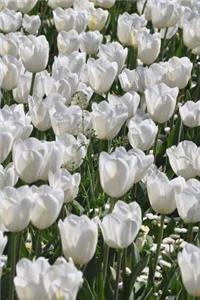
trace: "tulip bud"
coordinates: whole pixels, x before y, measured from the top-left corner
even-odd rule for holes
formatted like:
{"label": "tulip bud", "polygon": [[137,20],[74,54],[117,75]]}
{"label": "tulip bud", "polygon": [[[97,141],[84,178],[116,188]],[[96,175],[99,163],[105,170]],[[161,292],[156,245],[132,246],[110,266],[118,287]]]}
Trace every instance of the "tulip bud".
{"label": "tulip bud", "polygon": [[99,225],[101,229],[103,236],[105,242],[109,247],[117,249],[122,249],[127,248],[130,244],[134,242],[142,223],[141,216],[141,209],[137,202],[132,202],[128,204],[124,202],[119,200],[115,205],[113,211],[109,214],[104,217],[102,221],[98,220]]}
{"label": "tulip bud", "polygon": [[181,273],[182,279],[184,286],[189,294],[193,296],[198,297],[200,296],[200,288],[199,284],[200,280],[200,276],[198,267],[200,262],[200,250],[198,247],[188,243],[185,243],[182,251],[178,255],[178,263]]}
{"label": "tulip bud", "polygon": [[98,232],[96,224],[85,215],[79,217],[71,214],[63,221],[59,220],[58,226],[60,231],[61,238],[63,251],[66,258],[72,257],[73,261],[78,264],[82,265],[87,263],[91,260],[95,253],[96,249],[98,236]]}
{"label": "tulip bud", "polygon": [[1,11],[0,12],[0,31],[4,33],[14,32],[18,30],[21,27],[22,23],[22,16],[21,12],[16,12],[12,10],[6,8]]}
{"label": "tulip bud", "polygon": [[25,31],[28,33],[33,35],[37,35],[38,33],[38,31],[41,25],[41,21],[39,16],[34,16],[24,15],[22,25]]}
{"label": "tulip bud", "polygon": [[184,105],[179,108],[179,111],[181,118],[182,121],[185,126],[192,128],[200,126],[200,100],[196,102],[191,101],[187,101]]}
{"label": "tulip bud", "polygon": [[64,31],[59,32],[57,39],[57,44],[59,52],[59,53],[64,54],[69,54],[75,51],[78,51],[80,46],[80,40],[78,32],[75,30],[73,29],[69,31],[68,32]]}

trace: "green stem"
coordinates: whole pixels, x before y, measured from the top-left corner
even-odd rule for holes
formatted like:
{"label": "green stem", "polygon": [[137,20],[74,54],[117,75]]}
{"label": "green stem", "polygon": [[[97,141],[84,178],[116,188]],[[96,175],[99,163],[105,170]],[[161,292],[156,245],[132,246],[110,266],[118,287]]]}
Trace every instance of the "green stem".
{"label": "green stem", "polygon": [[165,30],[164,36],[162,44],[160,58],[162,62],[163,59],[165,50],[166,36],[167,38],[168,26]]}
{"label": "green stem", "polygon": [[36,233],[36,237],[35,250],[35,256],[38,257],[40,255],[41,251],[41,230],[38,229]]}
{"label": "green stem", "polygon": [[142,10],[141,15],[143,15],[146,7],[147,3],[148,0],[146,0],[143,6]]}
{"label": "green stem", "polygon": [[14,285],[14,281],[16,265],[16,258],[17,250],[16,252],[17,244],[17,234],[15,233],[11,233],[11,240],[10,238],[11,247],[10,256],[11,254],[10,261],[10,265],[11,269],[9,285],[9,293],[8,300],[14,300],[15,292]]}
{"label": "green stem", "polygon": [[116,276],[115,289],[114,296],[114,300],[118,300],[118,295],[119,285],[119,281],[121,268],[122,252],[123,251],[119,251],[117,255],[117,267]]}
{"label": "green stem", "polygon": [[108,262],[109,258],[109,248],[107,244],[104,244],[104,249],[103,264],[103,287],[104,289],[107,275]]}
{"label": "green stem", "polygon": [[153,151],[154,156],[156,156],[156,152],[157,148],[158,140],[160,132],[160,125],[158,125],[158,130],[155,140],[154,144]]}
{"label": "green stem", "polygon": [[157,242],[157,246],[156,250],[155,259],[152,272],[151,276],[152,284],[154,283],[154,279],[157,265],[158,261],[159,254],[160,252],[161,244],[163,237],[164,227],[164,223],[165,215],[161,215],[160,225],[160,229]]}
{"label": "green stem", "polygon": [[188,227],[187,238],[187,242],[190,243],[192,242],[193,232],[193,224],[189,224]]}
{"label": "green stem", "polygon": [[34,85],[36,74],[36,73],[33,73],[32,76],[31,84],[30,93],[31,97],[33,94]]}

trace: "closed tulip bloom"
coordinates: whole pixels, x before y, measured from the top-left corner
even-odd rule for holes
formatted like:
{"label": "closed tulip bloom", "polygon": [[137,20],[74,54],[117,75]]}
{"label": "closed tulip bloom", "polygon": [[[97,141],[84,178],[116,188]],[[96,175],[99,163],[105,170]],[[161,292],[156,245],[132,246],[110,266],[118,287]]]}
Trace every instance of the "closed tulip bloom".
{"label": "closed tulip bloom", "polygon": [[171,57],[173,58],[170,58],[166,65],[166,72],[163,77],[163,82],[172,88],[175,87],[179,87],[177,88],[182,89],[186,87],[191,77],[191,73],[193,66],[193,65],[189,59],[190,58],[184,57],[180,58],[176,57]]}
{"label": "closed tulip bloom", "polygon": [[172,116],[174,112],[176,106],[176,102],[179,91],[178,88],[171,88],[166,85],[167,84],[161,83],[156,85],[155,85],[145,90],[145,99],[147,107],[147,110],[149,114],[153,120],[159,123],[163,123],[169,120]]}
{"label": "closed tulip bloom", "polygon": [[155,33],[156,34],[151,34],[145,31],[143,31],[137,35],[138,53],[138,58],[145,64],[149,65],[153,63],[157,58],[160,52],[161,44],[161,40],[159,34]]}
{"label": "closed tulip bloom", "polygon": [[30,96],[28,99],[29,111],[32,122],[36,128],[42,131],[45,131],[51,128],[51,124],[49,112],[48,98],[47,98],[43,100],[36,96]]}
{"label": "closed tulip bloom", "polygon": [[182,121],[185,126],[192,128],[200,126],[200,100],[196,102],[190,101],[188,101],[183,105],[179,108],[179,111],[181,118]]}
{"label": "closed tulip bloom", "polygon": [[9,163],[5,168],[1,165],[0,166],[0,188],[2,191],[5,187],[9,186],[14,187],[18,180],[18,177],[15,170],[14,165],[13,163]]}
{"label": "closed tulip bloom", "polygon": [[102,59],[93,60],[95,59],[89,59],[87,63],[87,68],[88,74],[89,84],[94,91],[98,94],[103,94],[109,91],[116,77],[118,70],[118,64],[115,62],[109,62],[108,60]]}
{"label": "closed tulip bloom", "polygon": [[19,300],[32,300],[36,299],[51,300],[58,299],[58,296],[66,299],[75,300],[79,289],[83,282],[82,276],[82,272],[76,269],[72,261],[67,262],[63,257],[59,257],[51,267],[47,259],[43,257],[40,257],[35,260],[31,261],[26,258],[23,258],[19,260],[16,266],[16,277],[14,278],[14,282],[17,294]]}
{"label": "closed tulip bloom", "polygon": [[93,128],[98,138],[108,140],[112,139],[118,134],[124,123],[127,119],[128,117],[128,113],[126,107],[122,104],[121,103],[118,105],[114,105],[105,101],[103,101],[99,103],[93,103],[92,106],[92,118]]}
{"label": "closed tulip bloom", "polygon": [[176,178],[171,180],[169,180],[165,173],[161,172],[158,170],[154,171],[148,178],[147,176],[147,190],[148,196],[151,206],[156,213],[165,214],[169,214],[173,212],[176,208],[176,202],[175,198],[176,194],[177,193],[181,192],[184,187],[185,183],[185,180],[181,177]]}
{"label": "closed tulip bloom", "polygon": [[0,196],[1,198],[1,205],[0,203],[1,210],[0,214],[2,222],[5,227],[6,230],[13,232],[18,232],[24,230],[28,225],[30,221],[30,215],[32,208],[32,204],[30,191],[28,186],[23,186],[17,189],[12,187],[6,187],[3,191]]}
{"label": "closed tulip bloom", "polygon": [[76,264],[82,265],[88,263],[93,257],[95,253],[98,239],[98,234],[97,225],[85,215],[79,216],[81,217],[71,214],[63,221],[59,220],[58,226],[60,231],[61,238],[63,251],[66,258],[71,257]]}
{"label": "closed tulip bloom", "polygon": [[48,0],[48,5],[53,9],[57,8],[58,7],[64,8],[68,8],[72,6],[74,2],[74,0]]}
{"label": "closed tulip bloom", "polygon": [[73,135],[67,134],[65,134],[59,137],[56,137],[57,142],[59,142],[64,148],[63,159],[62,164],[67,170],[72,171],[73,171],[79,167],[80,167],[87,153],[87,147],[89,143],[89,140],[82,134],[78,134],[77,138],[76,139]]}
{"label": "closed tulip bloom", "polygon": [[20,65],[17,60],[14,56],[5,56],[0,59],[0,66],[1,70],[0,79],[0,86],[2,89],[9,90],[16,88],[19,74],[20,72]]}
{"label": "closed tulip bloom", "polygon": [[25,31],[30,34],[35,35],[39,34],[38,33],[38,31],[41,25],[41,21],[39,16],[35,16],[34,14],[34,16],[24,15],[22,25]]}
{"label": "closed tulip bloom", "polygon": [[78,51],[80,46],[80,40],[78,32],[75,30],[73,29],[69,31],[60,31],[57,38],[57,44],[59,52],[60,53],[65,54],[69,54],[75,51]]}
{"label": "closed tulip bloom", "polygon": [[198,180],[194,179],[189,179],[191,180],[188,180],[184,188],[181,192],[176,195],[176,202],[178,213],[182,220],[186,223],[196,223],[200,221],[199,211],[200,207],[200,184]]}
{"label": "closed tulip bloom", "polygon": [[175,0],[171,0],[166,3],[166,1],[164,0],[158,0],[160,1],[155,0],[151,0],[150,7],[150,12],[151,20],[153,24],[153,26],[160,29],[160,28],[164,28],[168,27],[173,26],[179,21],[180,15],[180,8],[176,1]]}
{"label": "closed tulip bloom", "polygon": [[133,185],[135,181],[137,164],[137,159],[134,154],[128,153],[126,151],[122,146],[110,154],[103,152],[100,153],[99,162],[99,170],[101,186],[105,193],[109,195],[110,197],[117,198],[121,197],[128,192]]}
{"label": "closed tulip bloom", "polygon": [[140,98],[139,94],[133,91],[131,91],[126,93],[122,96],[118,96],[113,94],[108,94],[108,99],[109,103],[113,104],[114,105],[118,105],[122,104],[125,106],[126,106],[128,113],[128,117],[132,117],[135,115],[140,102]]}
{"label": "closed tulip bloom", "polygon": [[40,229],[45,229],[52,225],[56,220],[61,210],[64,200],[64,193],[62,189],[58,188],[55,189],[46,185],[39,186],[41,187],[33,186],[31,188],[33,204],[33,205],[30,218],[31,219],[31,223],[36,227]]}
{"label": "closed tulip bloom", "polygon": [[32,78],[31,73],[27,72],[23,73],[25,74],[20,74],[18,77],[17,85],[15,89],[14,88],[12,92],[14,100],[19,103],[28,103],[28,97],[30,92],[31,84],[31,80]]}
{"label": "closed tulip bloom", "polygon": [[133,148],[138,148],[142,150],[149,150],[153,146],[158,130],[158,128],[151,118],[150,119],[149,115],[140,110],[138,110],[135,116],[131,118],[128,122],[128,136],[129,142]]}
{"label": "closed tulip bloom", "polygon": [[182,280],[185,288],[189,294],[193,296],[198,297],[200,296],[200,288],[199,284],[200,280],[199,266],[200,258],[200,248],[192,244],[186,243],[185,243],[182,251],[178,255],[178,263],[181,273]]}
{"label": "closed tulip bloom", "polygon": [[4,33],[14,32],[18,30],[21,27],[22,23],[22,16],[21,12],[16,12],[12,10],[6,8],[1,11],[0,12],[0,31]]}
{"label": "closed tulip bloom", "polygon": [[36,138],[30,138],[23,141],[19,139],[15,143],[13,147],[13,160],[15,167],[17,173],[21,179],[28,183],[30,183],[39,180],[48,180],[48,174],[50,170],[54,172],[60,168],[63,160],[63,152],[64,150],[59,143],[55,141],[49,142],[37,140]]}
{"label": "closed tulip bloom", "polygon": [[[68,71],[68,73],[76,73],[79,77],[81,72],[85,66],[86,57],[86,53],[81,53],[77,51],[72,52],[72,53],[64,55],[59,55],[59,56],[54,58],[54,62],[52,66],[52,71],[53,77],[57,78],[58,79],[58,73],[56,77],[55,73],[60,72],[63,74],[62,71],[63,70],[67,73],[66,71]],[[61,79],[66,79],[65,76]],[[60,76],[59,78],[60,80],[61,78]]]}
{"label": "closed tulip bloom", "polygon": [[49,175],[49,182],[50,186],[54,189],[62,189],[64,192],[64,202],[67,203],[73,201],[77,196],[79,191],[79,187],[81,179],[81,177],[80,173],[70,174],[67,170],[62,168],[63,169],[60,169],[54,173],[50,172]]}
{"label": "closed tulip bloom", "polygon": [[68,31],[74,29],[79,33],[80,33],[85,30],[87,26],[88,18],[87,14],[83,11],[76,11],[70,8],[66,9],[63,9],[59,7],[53,11],[53,16],[55,24],[55,26],[58,32],[63,31]]}
{"label": "closed tulip bloom", "polygon": [[116,62],[118,65],[118,72],[119,74],[124,66],[128,53],[128,49],[123,47],[120,43],[116,42],[113,42],[109,43],[100,45],[98,55],[99,58],[106,59],[110,62]]}
{"label": "closed tulip bloom", "polygon": [[87,31],[89,32],[84,32],[80,34],[80,50],[88,54],[96,54],[99,48],[99,47],[103,40],[103,38],[102,33],[101,35],[99,31]]}
{"label": "closed tulip bloom", "polygon": [[7,55],[14,56],[17,58],[19,57],[19,51],[17,39],[18,35],[18,33],[12,33],[4,34],[0,33],[0,55],[3,56]]}
{"label": "closed tulip bloom", "polygon": [[138,43],[137,42],[135,35],[137,31],[146,26],[147,21],[146,21],[144,16],[139,16],[139,15],[135,13],[133,14],[129,14],[126,12],[121,15],[120,14],[118,18],[117,29],[117,35],[120,42],[125,45],[130,46],[134,46]]}
{"label": "closed tulip bloom", "polygon": [[2,232],[0,230],[0,279],[2,275],[2,270],[5,264],[3,257],[3,253],[7,243],[7,236],[4,236]]}
{"label": "closed tulip bloom", "polygon": [[98,9],[92,8],[91,7],[88,11],[89,16],[88,19],[88,26],[89,30],[96,30],[101,31],[104,27],[106,24],[109,14],[109,12],[108,11],[101,8],[96,8]]}
{"label": "closed tulip bloom", "polygon": [[198,156],[198,148],[194,142],[185,140],[186,141],[179,142],[178,146],[173,146],[167,149],[166,152],[169,159],[170,164],[174,172],[177,176],[181,176],[187,179],[198,176],[197,164],[195,162]]}
{"label": "closed tulip bloom", "polygon": [[39,1],[37,0],[14,0],[16,1],[11,0],[7,0],[6,3],[6,7],[12,10],[16,10],[17,12],[17,10],[25,14],[30,12],[36,4]]}
{"label": "closed tulip bloom", "polygon": [[142,223],[141,214],[141,209],[137,202],[132,202],[128,204],[124,203],[124,202],[119,200],[115,205],[113,211],[109,214],[104,217],[102,221],[98,220],[103,236],[104,240],[107,245],[112,248],[119,249],[123,249],[128,247],[132,243],[133,243],[138,233]]}
{"label": "closed tulip bloom", "polygon": [[[154,156],[150,154],[146,155],[145,154],[142,150],[135,148],[128,150],[128,154],[131,155],[135,156],[136,160],[137,158],[137,163],[135,177],[134,182],[136,183],[143,179],[144,178],[151,167],[153,163],[154,159]],[[117,148],[121,150],[121,147]],[[123,151],[125,152],[124,148]]]}
{"label": "closed tulip bloom", "polygon": [[35,37],[34,35],[31,35],[22,37],[21,36],[20,54],[21,59],[24,66],[26,70],[32,73],[35,73],[43,71],[46,67],[48,62],[49,56],[49,44],[45,36],[41,35],[42,36]]}
{"label": "closed tulip bloom", "polygon": [[190,49],[191,49],[194,54],[199,55],[200,53],[200,31],[199,33],[200,20],[199,15],[195,16],[194,18],[194,16],[183,25],[183,40],[185,45]]}
{"label": "closed tulip bloom", "polygon": [[3,163],[8,156],[10,152],[12,149],[13,144],[14,140],[14,137],[12,133],[10,132],[3,132],[1,129],[0,132],[0,163]]}

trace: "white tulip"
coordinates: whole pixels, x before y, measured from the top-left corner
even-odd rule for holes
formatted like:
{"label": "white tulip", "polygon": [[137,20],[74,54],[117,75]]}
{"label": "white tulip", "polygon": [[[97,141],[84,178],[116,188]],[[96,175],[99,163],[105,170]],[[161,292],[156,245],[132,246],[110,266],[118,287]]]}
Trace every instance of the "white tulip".
{"label": "white tulip", "polygon": [[64,202],[67,203],[72,201],[77,197],[79,189],[80,182],[81,180],[81,176],[79,173],[71,174],[65,169],[59,169],[54,173],[50,172],[49,175],[49,183],[52,188],[57,189],[62,189],[64,192]]}
{"label": "white tulip", "polygon": [[199,267],[200,257],[200,251],[199,247],[195,246],[195,245],[187,243],[185,243],[182,251],[178,255],[178,263],[181,273],[182,279],[184,286],[189,294],[193,296],[198,297],[200,296],[200,289],[199,285],[200,279]]}
{"label": "white tulip", "polygon": [[95,133],[99,139],[111,140],[112,139],[118,134],[124,123],[127,119],[128,117],[128,113],[126,107],[126,106],[121,103],[116,105],[114,105],[105,101],[103,101],[99,103],[93,103],[92,106],[92,118],[93,128],[95,132]]}
{"label": "white tulip", "polygon": [[21,27],[22,23],[22,16],[21,12],[16,12],[12,10],[6,8],[1,11],[0,12],[0,31],[4,33],[14,32],[18,30]]}
{"label": "white tulip", "polygon": [[149,114],[153,120],[159,123],[163,123],[169,120],[172,116],[175,110],[177,97],[179,92],[178,88],[177,87],[173,88],[168,87],[166,84],[162,83],[155,85],[145,90],[145,99],[147,107],[147,110]]}
{"label": "white tulip", "polygon": [[196,127],[200,126],[200,100],[196,102],[190,101],[188,101],[183,105],[179,108],[179,111],[181,118],[182,121],[185,126],[193,128]]}
{"label": "white tulip", "polygon": [[138,110],[135,116],[131,118],[128,122],[128,130],[129,128],[128,134],[128,138],[130,143],[132,147],[134,147],[138,148],[142,150],[148,150],[153,146],[158,130],[158,128],[151,118],[150,119],[149,115],[140,110]]}
{"label": "white tulip", "polygon": [[39,16],[37,15],[38,16],[33,15],[35,16],[24,15],[22,25],[25,31],[30,34],[35,35],[39,34],[38,33],[38,31],[41,25],[41,21]]}
{"label": "white tulip", "polygon": [[89,59],[87,63],[88,79],[89,77],[89,84],[94,91],[98,94],[102,94],[108,92],[112,85],[116,77],[118,70],[118,64],[115,62],[109,62],[108,60],[102,59],[93,60],[95,59]]}
{"label": "white tulip", "polygon": [[128,92],[122,96],[118,96],[113,94],[108,94],[108,99],[109,103],[113,104],[114,105],[118,105],[122,104],[127,107],[128,115],[128,117],[132,117],[135,115],[140,102],[140,95],[133,91],[129,91],[131,92]]}
{"label": "white tulip", "polygon": [[128,53],[128,49],[123,47],[120,43],[116,42],[113,42],[109,43],[100,45],[98,55],[99,58],[106,59],[110,62],[116,62],[118,65],[118,73],[120,73],[125,63]]}
{"label": "white tulip", "polygon": [[59,55],[59,56],[54,58],[54,62],[52,66],[52,73],[55,78],[55,72],[59,72],[63,69],[66,73],[66,71],[73,73],[75,73],[79,76],[81,72],[85,66],[86,57],[86,53],[81,53],[77,51],[72,52],[72,53],[64,55]]}
{"label": "white tulip", "polygon": [[85,215],[79,216],[74,215],[70,214],[64,221],[59,220],[58,226],[60,231],[61,238],[63,251],[66,258],[72,257],[73,261],[78,264],[81,265],[88,263],[94,255],[96,250],[98,235],[97,225]]}
{"label": "white tulip", "polygon": [[185,184],[185,180],[181,177],[178,177],[171,180],[169,180],[165,173],[162,172],[158,170],[154,171],[151,175],[147,177],[147,191],[149,199],[151,206],[156,213],[163,214],[169,214],[173,212],[176,208],[176,200],[175,198],[177,193],[181,192],[183,189]]}
{"label": "white tulip", "polygon": [[51,266],[45,257],[40,257],[32,262],[26,258],[23,258],[19,260],[16,266],[16,277],[14,278],[14,282],[17,294],[19,300],[36,299],[51,300],[58,299],[58,295],[65,299],[75,300],[79,289],[83,282],[82,276],[82,272],[77,270],[72,261],[67,262],[64,258],[60,257],[55,261],[54,265]]}
{"label": "white tulip", "polygon": [[200,23],[200,19],[199,15],[195,16],[192,16],[192,18],[186,22],[183,26],[183,40],[185,45],[190,49],[192,49],[192,52],[197,55],[199,55],[200,53],[200,34],[199,29]]}
{"label": "white tulip", "polygon": [[2,191],[5,187],[9,186],[14,187],[18,180],[18,177],[15,170],[13,163],[9,163],[5,168],[1,165],[0,166],[0,188]]}
{"label": "white tulip", "polygon": [[161,44],[161,40],[159,34],[156,33],[152,34],[151,34],[145,31],[138,33],[137,37],[138,51],[138,58],[145,64],[149,65],[153,63],[157,58],[160,52]]}
{"label": "white tulip", "polygon": [[75,30],[73,29],[69,31],[60,31],[57,38],[57,44],[59,52],[59,53],[64,54],[69,54],[75,51],[78,51],[80,46],[80,41],[78,32]]}
{"label": "white tulip", "polygon": [[101,7],[105,9],[108,9],[115,5],[116,0],[90,0],[96,4],[94,5]]}
{"label": "white tulip", "polygon": [[1,71],[0,78],[0,86],[2,89],[9,90],[16,88],[19,74],[20,72],[20,66],[17,59],[13,56],[5,56],[0,59],[0,67]]}
{"label": "white tulip", "polygon": [[35,73],[43,71],[46,67],[48,62],[49,56],[49,44],[45,36],[41,35],[42,36],[35,37],[34,35],[31,35],[27,36],[21,37],[20,54],[23,64],[26,70],[32,73]]}
{"label": "white tulip", "polygon": [[196,161],[198,157],[198,147],[191,141],[184,140],[186,141],[179,142],[178,146],[171,146],[173,147],[167,149],[166,152],[169,159],[170,164],[173,170],[177,176],[181,176],[187,179],[198,176],[198,173]]}
{"label": "white tulip", "polygon": [[48,5],[53,9],[57,8],[58,7],[64,8],[68,8],[72,6],[74,2],[74,0],[48,0]]}
{"label": "white tulip", "polygon": [[99,31],[87,31],[89,32],[84,32],[80,34],[80,50],[88,54],[96,54],[103,40],[103,38],[102,33],[101,35]]}
{"label": "white tulip", "polygon": [[108,11],[101,8],[97,8],[97,9],[91,7],[88,11],[89,16],[88,19],[88,26],[89,30],[96,30],[101,31],[104,27],[107,21],[109,14],[109,12]]}
{"label": "white tulip", "polygon": [[128,247],[132,243],[133,243],[138,233],[142,223],[141,216],[141,209],[137,202],[132,202],[128,204],[124,202],[119,200],[115,205],[113,211],[109,214],[103,218],[102,222],[99,220],[98,222],[100,226],[103,236],[105,242],[109,247],[117,249],[123,249]]}
{"label": "white tulip", "polygon": [[28,98],[30,91],[31,85],[31,81],[32,77],[31,73],[27,72],[23,73],[25,74],[20,74],[18,77],[17,85],[15,89],[12,92],[14,100],[19,103],[26,103],[28,102]]}
{"label": "white tulip", "polygon": [[21,12],[25,14],[30,12],[34,7],[38,1],[39,0],[14,0],[16,1],[10,0],[6,0],[6,7],[12,10],[20,11]]}

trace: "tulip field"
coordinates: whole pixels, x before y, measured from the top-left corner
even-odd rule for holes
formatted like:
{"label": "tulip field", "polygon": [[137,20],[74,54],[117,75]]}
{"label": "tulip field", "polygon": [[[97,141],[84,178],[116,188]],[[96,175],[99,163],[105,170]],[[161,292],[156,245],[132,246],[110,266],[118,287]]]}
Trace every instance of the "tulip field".
{"label": "tulip field", "polygon": [[200,84],[200,0],[0,0],[0,300],[200,300]]}

